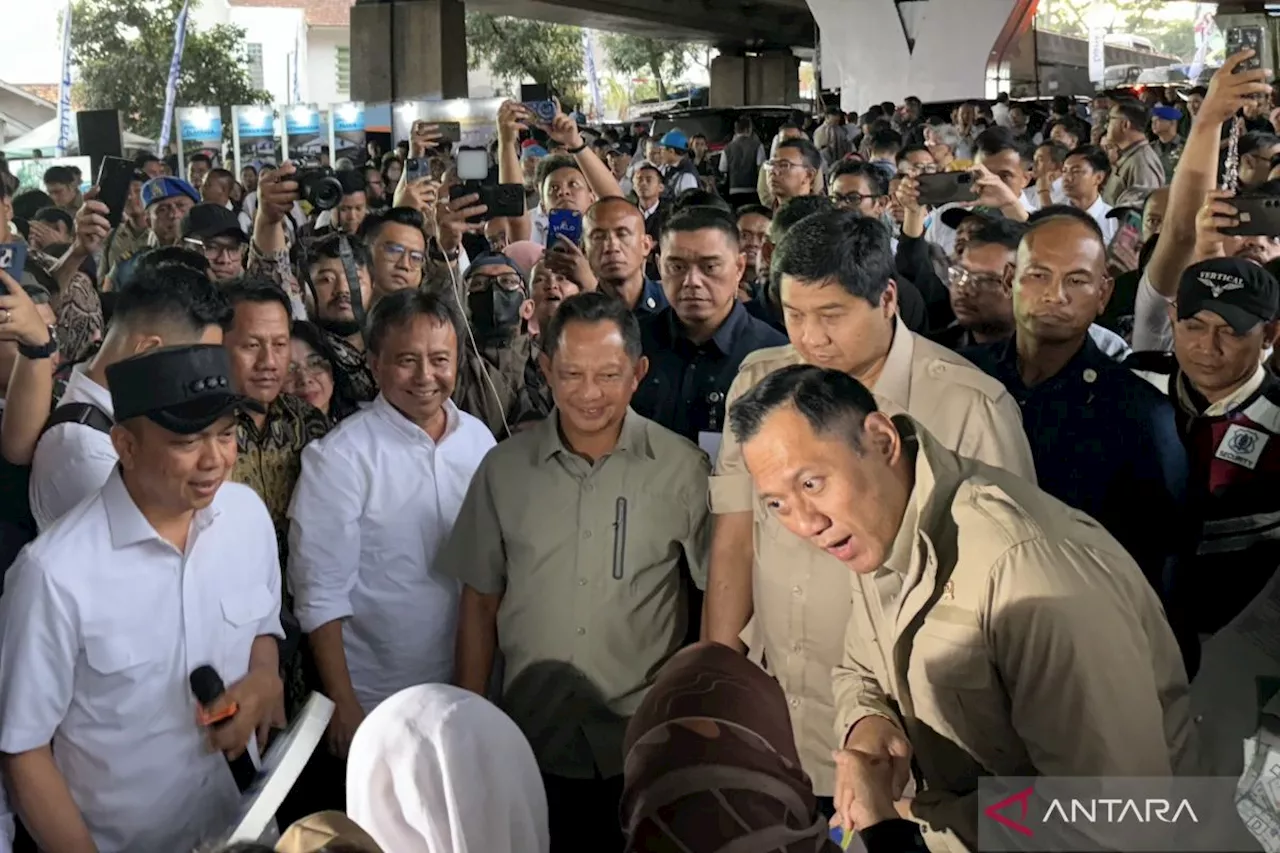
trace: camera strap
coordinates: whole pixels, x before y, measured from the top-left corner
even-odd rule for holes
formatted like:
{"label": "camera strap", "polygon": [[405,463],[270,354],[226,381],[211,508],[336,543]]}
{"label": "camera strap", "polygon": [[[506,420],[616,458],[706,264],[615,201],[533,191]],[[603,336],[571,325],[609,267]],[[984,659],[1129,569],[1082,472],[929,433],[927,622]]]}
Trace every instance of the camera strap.
{"label": "camera strap", "polygon": [[360,328],[361,340],[365,339],[366,314],[362,296],[362,290],[349,239],[345,233],[340,236],[339,247],[339,257],[342,264],[347,284],[353,315]]}

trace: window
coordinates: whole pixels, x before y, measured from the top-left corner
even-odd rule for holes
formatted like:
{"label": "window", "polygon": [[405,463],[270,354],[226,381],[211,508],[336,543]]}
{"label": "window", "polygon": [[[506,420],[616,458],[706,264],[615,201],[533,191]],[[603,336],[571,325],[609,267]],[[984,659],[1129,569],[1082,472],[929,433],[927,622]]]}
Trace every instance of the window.
{"label": "window", "polygon": [[258,43],[251,43],[246,45],[248,68],[250,84],[254,89],[260,90],[264,88],[263,57],[262,45]]}
{"label": "window", "polygon": [[343,95],[349,94],[350,88],[350,46],[337,46],[336,51],[335,63],[336,69],[336,89],[338,94]]}

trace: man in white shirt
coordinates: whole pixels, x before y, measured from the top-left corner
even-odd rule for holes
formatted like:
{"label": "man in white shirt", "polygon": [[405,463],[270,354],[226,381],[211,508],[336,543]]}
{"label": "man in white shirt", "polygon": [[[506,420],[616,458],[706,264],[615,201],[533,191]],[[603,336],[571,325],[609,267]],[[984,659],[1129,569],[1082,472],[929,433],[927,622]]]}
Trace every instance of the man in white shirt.
{"label": "man in white shirt", "polygon": [[[236,457],[235,412],[257,405],[232,391],[228,358],[220,345],[161,348],[114,364],[107,371],[117,423],[110,434],[121,461],[97,496],[79,505],[28,546],[8,574],[0,614],[0,759],[10,803],[41,851],[187,851],[225,831],[240,802],[237,788],[224,756],[240,756],[273,723],[283,724],[283,691],[277,670],[281,585],[274,530],[262,501],[246,487],[224,482]],[[215,668],[228,688],[209,713],[234,712],[219,726],[202,727],[188,684],[190,672],[204,664]]]}
{"label": "man in white shirt", "polygon": [[409,685],[452,680],[454,640],[460,590],[457,581],[434,566],[437,551],[447,539],[476,468],[495,443],[489,428],[451,403],[465,329],[455,311],[441,296],[410,289],[380,299],[371,312],[367,345],[380,393],[372,405],[344,421],[333,433],[303,450],[302,470],[291,507],[289,575],[299,625],[307,632],[324,690],[337,706],[327,734],[332,753],[343,758],[358,725],[381,701]]}
{"label": "man in white shirt", "polygon": [[29,493],[31,510],[41,532],[85,499],[97,493],[116,465],[119,458],[108,431],[114,416],[106,376],[111,365],[158,347],[199,343],[221,344],[222,326],[232,312],[224,296],[203,272],[185,266],[173,264],[143,270],[120,292],[102,347],[88,362],[74,366],[63,397],[38,443],[33,457]]}
{"label": "man in white shirt", "polygon": [[1095,145],[1083,145],[1069,153],[1063,165],[1063,189],[1070,205],[1089,214],[1097,223],[1102,232],[1105,245],[1109,245],[1118,227],[1117,221],[1107,216],[1113,207],[1101,198],[1101,189],[1109,177],[1111,167],[1106,151]]}

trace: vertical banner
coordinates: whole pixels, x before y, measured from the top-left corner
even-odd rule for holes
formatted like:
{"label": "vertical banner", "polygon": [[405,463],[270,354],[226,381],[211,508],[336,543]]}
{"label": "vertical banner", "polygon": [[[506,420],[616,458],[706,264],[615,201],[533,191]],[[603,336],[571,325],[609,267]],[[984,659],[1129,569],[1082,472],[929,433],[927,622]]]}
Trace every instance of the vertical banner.
{"label": "vertical banner", "polygon": [[327,146],[327,135],[321,135],[320,114],[315,104],[295,104],[285,108],[285,141],[286,157],[296,163],[309,162],[313,163],[318,162],[322,147]]}
{"label": "vertical banner", "polygon": [[278,165],[282,159],[280,141],[277,134],[277,118],[275,109],[271,106],[253,105],[233,106],[233,142],[237,174],[250,164],[260,171],[264,167]]}
{"label": "vertical banner", "polygon": [[299,56],[301,44],[300,34],[295,33],[295,46],[292,55],[292,84],[291,103],[301,103],[302,99],[300,81],[299,77],[300,61]]}
{"label": "vertical banner", "polygon": [[1193,85],[1199,83],[1199,78],[1205,68],[1205,62],[1210,40],[1214,27],[1214,17],[1216,6],[1204,3],[1196,3],[1194,31],[1196,50],[1188,72],[1188,77]]}
{"label": "vertical banner", "polygon": [[189,0],[184,4],[175,24],[174,47],[166,89],[165,108],[160,137],[158,141],[158,153],[163,157],[166,153],[172,130],[173,115],[183,50],[185,42],[185,33],[189,8]]}
{"label": "vertical banner", "polygon": [[363,103],[351,102],[332,105],[330,109],[331,148],[334,162],[341,158],[347,158],[357,167],[363,165],[367,158],[365,120],[365,108]]}
{"label": "vertical banner", "polygon": [[596,71],[595,56],[595,42],[593,30],[586,28],[582,29],[583,37],[584,71],[589,85],[590,107],[587,111],[593,119],[598,121],[603,118],[603,105]]}
{"label": "vertical banner", "polygon": [[1100,87],[1104,80],[1106,63],[1105,56],[1105,37],[1107,32],[1106,28],[1094,27],[1089,31],[1089,79]]}
{"label": "vertical banner", "polygon": [[68,0],[64,13],[63,41],[62,46],[62,63],[57,111],[59,132],[56,153],[59,157],[65,156],[71,137],[71,55],[70,51],[71,39],[71,23],[72,13],[71,0]]}
{"label": "vertical banner", "polygon": [[198,153],[207,154],[213,161],[214,167],[220,167],[223,130],[220,107],[197,106],[176,109],[178,128],[180,177],[186,178],[187,171],[186,164],[192,156]]}

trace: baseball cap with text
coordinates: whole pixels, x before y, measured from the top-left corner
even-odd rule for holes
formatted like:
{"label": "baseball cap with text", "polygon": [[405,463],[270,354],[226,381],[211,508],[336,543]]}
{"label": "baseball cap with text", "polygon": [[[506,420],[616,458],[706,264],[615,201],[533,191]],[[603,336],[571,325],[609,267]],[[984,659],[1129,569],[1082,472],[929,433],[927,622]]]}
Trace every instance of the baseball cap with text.
{"label": "baseball cap with text", "polygon": [[1280,284],[1266,269],[1252,262],[1237,258],[1212,258],[1189,266],[1180,279],[1177,298],[1177,316],[1179,320],[1188,319],[1203,310],[1218,314],[1238,333],[1246,333],[1261,323],[1274,321],[1280,313]]}

